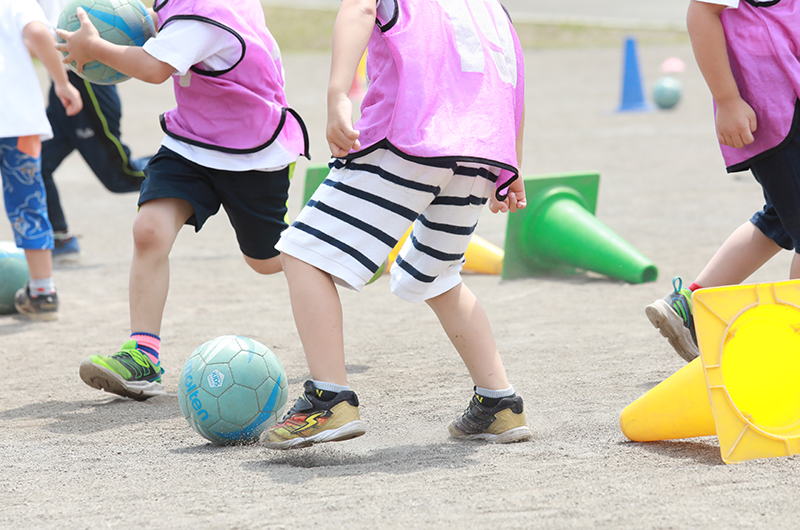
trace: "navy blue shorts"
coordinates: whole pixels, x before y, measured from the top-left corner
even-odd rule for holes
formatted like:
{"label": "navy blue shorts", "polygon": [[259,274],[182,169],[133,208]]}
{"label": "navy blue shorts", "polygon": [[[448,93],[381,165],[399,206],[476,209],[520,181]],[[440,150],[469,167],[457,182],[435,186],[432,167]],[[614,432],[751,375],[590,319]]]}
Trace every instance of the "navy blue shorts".
{"label": "navy blue shorts", "polygon": [[761,184],[765,199],[765,207],[753,215],[750,221],[767,236],[784,249],[800,251],[800,126],[798,130],[782,149],[751,164],[751,170],[757,181]]}
{"label": "navy blue shorts", "polygon": [[207,219],[217,213],[222,204],[235,231],[238,243],[243,254],[253,259],[268,259],[276,256],[280,253],[274,248],[281,234],[288,226],[286,222],[290,170],[289,166],[277,171],[251,171],[237,172],[208,168],[190,161],[168,149],[161,147],[159,151],[150,161],[145,170],[147,176],[141,188],[138,204],[161,198],[176,198],[185,200],[191,204],[194,213],[185,223],[195,227],[195,231],[199,231]]}

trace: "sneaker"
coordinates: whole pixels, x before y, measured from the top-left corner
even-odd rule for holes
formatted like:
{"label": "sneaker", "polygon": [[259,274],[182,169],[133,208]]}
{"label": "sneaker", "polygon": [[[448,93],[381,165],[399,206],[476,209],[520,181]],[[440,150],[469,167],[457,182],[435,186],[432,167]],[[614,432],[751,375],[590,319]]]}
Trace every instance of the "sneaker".
{"label": "sneaker", "polygon": [[494,443],[509,443],[523,441],[529,439],[532,435],[527,425],[522,398],[516,395],[502,398],[493,407],[485,406],[480,402],[485,399],[476,393],[473,397],[464,413],[458,418],[452,421],[448,428],[450,434],[453,438],[461,440],[479,440]]}
{"label": "sneaker", "polygon": [[260,438],[261,444],[268,448],[281,450],[307,447],[317,443],[348,440],[365,434],[365,429],[358,412],[358,398],[353,391],[342,391],[329,401],[319,400],[316,394],[322,394],[310,380],[304,383],[304,392],[291,409],[287,412],[282,421],[265,431]]}
{"label": "sneaker", "polygon": [[166,394],[162,382],[161,375],[163,371],[159,364],[154,364],[146,354],[137,348],[137,342],[130,339],[123,344],[120,351],[111,356],[94,355],[82,361],[79,372],[82,380],[91,387],[140,401],[146,400],[151,397]]}
{"label": "sneaker", "polygon": [[30,319],[48,321],[58,319],[58,307],[59,303],[57,294],[55,292],[32,297],[28,282],[24,287],[18,290],[15,295],[14,301],[17,312],[24,315]]}
{"label": "sneaker", "polygon": [[56,238],[54,242],[54,247],[52,251],[52,255],[54,264],[64,264],[75,263],[80,260],[80,247],[77,240],[74,236],[66,238]]}
{"label": "sneaker", "polygon": [[667,338],[670,344],[681,357],[688,362],[698,357],[699,352],[693,318],[691,297],[693,293],[687,288],[682,287],[682,280],[676,276],[673,280],[674,292],[646,307],[645,312],[652,325],[658,329],[663,336]]}

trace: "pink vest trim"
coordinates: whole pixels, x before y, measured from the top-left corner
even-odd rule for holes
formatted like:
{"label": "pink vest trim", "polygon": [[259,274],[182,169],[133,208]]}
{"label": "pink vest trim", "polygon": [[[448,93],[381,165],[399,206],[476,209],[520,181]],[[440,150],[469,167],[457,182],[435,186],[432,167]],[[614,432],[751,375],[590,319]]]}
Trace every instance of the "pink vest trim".
{"label": "pink vest trim", "polygon": [[437,166],[450,165],[458,161],[484,163],[500,168],[496,194],[503,199],[510,183],[518,177],[516,142],[522,118],[524,99],[524,67],[522,50],[510,20],[497,0],[385,0],[394,4],[394,14],[390,20],[378,20],[368,45],[367,63],[368,89],[361,106],[361,118],[355,127],[360,131],[361,151],[352,153],[346,158],[356,158],[379,147],[389,148],[406,158]]}
{"label": "pink vest trim", "polygon": [[177,107],[161,115],[162,129],[171,137],[189,144],[233,154],[247,154],[261,151],[277,140],[289,151],[308,157],[308,136],[304,123],[298,114],[288,107],[284,91],[283,71],[279,56],[273,56],[273,50],[278,50],[277,44],[265,26],[263,9],[257,0],[227,0],[223,2],[199,2],[192,0],[157,0],[154,8],[158,14],[160,29],[176,19],[190,19],[216,25],[228,31],[242,43],[242,54],[239,62],[225,71],[207,71],[196,65],[191,67],[191,80],[188,87],[181,86],[178,76],[173,77]]}
{"label": "pink vest trim", "polygon": [[753,108],[757,118],[757,127],[753,143],[739,149],[721,145],[722,154],[729,172],[747,170],[754,159],[766,156],[789,138],[793,125],[800,87],[800,31],[800,2],[784,0],[770,6],[755,7],[743,0],[737,9],[727,9],[722,12],[721,18],[725,32],[731,67],[742,98]]}

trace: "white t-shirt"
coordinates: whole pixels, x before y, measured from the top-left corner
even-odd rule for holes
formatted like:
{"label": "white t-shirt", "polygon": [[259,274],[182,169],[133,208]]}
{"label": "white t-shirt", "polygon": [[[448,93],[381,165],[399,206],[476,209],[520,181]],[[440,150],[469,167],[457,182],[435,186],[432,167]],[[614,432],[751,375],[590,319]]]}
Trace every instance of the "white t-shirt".
{"label": "white t-shirt", "polygon": [[[178,20],[168,24],[157,36],[146,41],[143,48],[149,55],[172,66],[183,82],[190,81],[192,74],[189,68],[197,63],[210,70],[220,70],[228,68],[239,60],[241,52],[241,44],[232,34],[225,30],[207,23],[191,20]],[[296,156],[284,148],[280,143],[280,137],[264,150],[250,154],[231,154],[195,146],[165,135],[161,145],[198,164],[207,167],[232,171],[265,170],[272,171],[283,168],[296,160]]]}
{"label": "white t-shirt", "polygon": [[33,0],[2,0],[0,4],[0,103],[0,138],[7,138],[34,135],[40,135],[43,141],[52,137],[53,133],[45,113],[45,105],[41,88],[30,53],[23,40],[23,29],[31,22],[38,21],[48,25],[48,21],[41,7]]}
{"label": "white t-shirt", "polygon": [[56,27],[61,13],[69,0],[37,0],[44,12],[48,20],[49,20],[53,27]]}

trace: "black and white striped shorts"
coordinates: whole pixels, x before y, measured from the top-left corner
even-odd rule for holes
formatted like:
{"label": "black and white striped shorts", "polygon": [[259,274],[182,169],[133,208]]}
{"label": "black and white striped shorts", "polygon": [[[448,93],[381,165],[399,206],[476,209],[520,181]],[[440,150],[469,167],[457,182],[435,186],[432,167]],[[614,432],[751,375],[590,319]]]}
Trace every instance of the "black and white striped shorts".
{"label": "black and white striped shorts", "polygon": [[462,163],[446,168],[430,166],[407,160],[384,148],[350,161],[334,160],[331,172],[278,242],[277,249],[329,273],[338,284],[360,291],[372,277],[411,224],[413,228],[391,269],[391,291],[401,298],[413,302],[421,302],[446,292],[460,283],[464,255],[485,203],[494,189],[498,170],[487,165]]}

